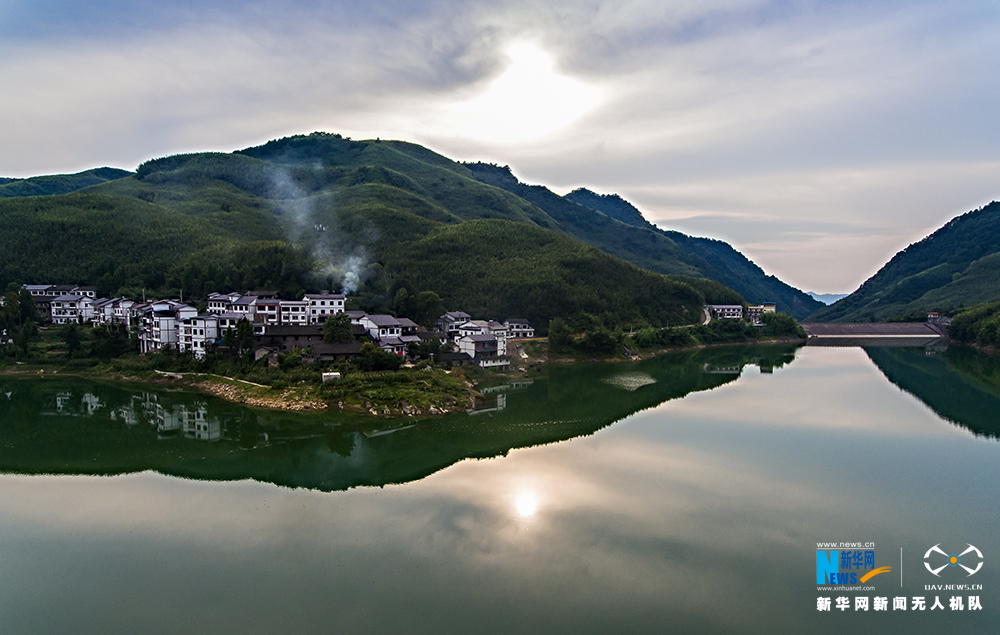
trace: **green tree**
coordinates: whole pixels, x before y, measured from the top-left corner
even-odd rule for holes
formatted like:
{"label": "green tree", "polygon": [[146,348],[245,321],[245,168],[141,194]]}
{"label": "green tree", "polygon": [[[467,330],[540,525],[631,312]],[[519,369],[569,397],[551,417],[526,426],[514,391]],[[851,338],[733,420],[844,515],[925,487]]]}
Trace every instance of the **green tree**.
{"label": "green tree", "polygon": [[767,336],[777,337],[784,336],[793,336],[806,337],[805,333],[799,326],[798,322],[791,316],[778,312],[767,312],[762,315],[761,319],[765,326],[762,330],[763,334]]}
{"label": "green tree", "polygon": [[246,318],[242,318],[237,324],[236,337],[240,354],[242,354],[252,350],[254,343],[254,334],[252,325],[248,322]]}
{"label": "green tree", "polygon": [[64,327],[62,335],[70,356],[72,356],[80,347],[82,339],[79,328],[75,323],[70,323]]}
{"label": "green tree", "polygon": [[22,325],[30,321],[34,322],[38,320],[39,316],[33,298],[28,290],[22,288],[19,292],[18,296],[19,302],[19,311]]}
{"label": "green tree", "polygon": [[408,351],[411,357],[417,359],[433,359],[436,364],[440,359],[442,344],[439,338],[436,336],[428,341],[422,341],[418,343],[409,344]]}
{"label": "green tree", "polygon": [[[0,326],[8,327],[9,333],[13,334],[13,327],[23,324],[21,317],[20,298],[18,291],[10,288],[0,302],[2,302],[2,311],[0,311]],[[13,283],[9,286],[14,287]]]}
{"label": "green tree", "polygon": [[584,347],[589,353],[606,355],[614,353],[617,348],[617,340],[606,328],[599,328],[598,329],[588,332],[584,338]]}
{"label": "green tree", "polygon": [[223,335],[222,341],[222,345],[227,348],[231,351],[235,351],[237,346],[237,340],[236,335],[232,328],[233,327],[227,327]]}
{"label": "green tree", "polygon": [[402,356],[387,352],[369,342],[362,345],[361,352],[354,361],[355,365],[362,371],[373,371],[396,370],[401,366],[404,360]]}
{"label": "green tree", "polygon": [[27,356],[28,350],[30,343],[38,338],[39,333],[37,325],[33,322],[28,322],[20,329],[15,339],[15,344],[21,351],[21,356]]}
{"label": "green tree", "polygon": [[296,350],[291,351],[284,351],[278,355],[279,366],[284,370],[290,370],[301,366],[303,357],[301,353]]}
{"label": "green tree", "polygon": [[349,343],[353,341],[350,317],[345,313],[340,313],[336,315],[328,317],[323,326],[323,341],[328,344],[337,343]]}
{"label": "green tree", "polygon": [[439,316],[445,312],[443,301],[438,294],[432,291],[425,291],[418,294],[416,298],[416,312],[415,321],[426,327],[432,327]]}
{"label": "green tree", "polygon": [[128,350],[129,346],[129,342],[124,332],[116,328],[110,328],[105,325],[99,325],[93,329],[94,341],[91,347],[91,355],[104,359],[108,359],[119,356]]}
{"label": "green tree", "polygon": [[561,353],[568,352],[574,346],[574,339],[569,327],[562,318],[554,318],[549,322],[548,335],[548,345],[550,353]]}

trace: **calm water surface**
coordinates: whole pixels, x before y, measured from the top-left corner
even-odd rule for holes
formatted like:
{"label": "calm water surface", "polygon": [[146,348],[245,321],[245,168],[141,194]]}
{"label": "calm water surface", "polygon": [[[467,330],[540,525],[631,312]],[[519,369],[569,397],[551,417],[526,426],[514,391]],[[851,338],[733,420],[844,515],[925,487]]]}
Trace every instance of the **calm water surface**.
{"label": "calm water surface", "polygon": [[[438,633],[496,632],[885,633],[996,633],[1000,627],[1000,550],[997,484],[1000,480],[1000,394],[994,387],[1000,368],[996,360],[964,350],[809,348],[724,349],[674,355],[636,364],[556,368],[530,382],[493,389],[476,412],[421,422],[371,422],[330,415],[294,416],[241,408],[196,395],[111,386],[71,379],[0,381],[0,633],[310,633],[347,632]],[[870,580],[873,592],[817,591],[816,542],[874,542],[877,562],[893,569]],[[950,554],[975,544],[985,564],[974,576],[933,577],[923,566],[925,551],[939,542]],[[890,611],[817,611],[817,597],[889,597]],[[891,611],[895,596],[941,598],[946,610]],[[951,595],[979,595],[983,611],[948,609]],[[976,591],[927,591],[925,584],[982,584]]]}

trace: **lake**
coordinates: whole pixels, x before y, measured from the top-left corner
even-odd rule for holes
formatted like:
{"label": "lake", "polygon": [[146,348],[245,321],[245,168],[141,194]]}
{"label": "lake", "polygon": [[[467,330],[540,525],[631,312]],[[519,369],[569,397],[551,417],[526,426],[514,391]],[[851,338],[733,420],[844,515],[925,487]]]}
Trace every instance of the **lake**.
{"label": "lake", "polygon": [[[845,633],[995,633],[1000,627],[998,493],[1000,474],[1000,361],[968,349],[736,347],[673,354],[637,363],[555,366],[526,380],[487,387],[476,411],[429,420],[369,420],[335,414],[302,415],[247,409],[196,394],[67,378],[27,379],[0,376],[0,633],[58,633],[610,633]],[[831,574],[847,580],[848,591],[832,585]]]}

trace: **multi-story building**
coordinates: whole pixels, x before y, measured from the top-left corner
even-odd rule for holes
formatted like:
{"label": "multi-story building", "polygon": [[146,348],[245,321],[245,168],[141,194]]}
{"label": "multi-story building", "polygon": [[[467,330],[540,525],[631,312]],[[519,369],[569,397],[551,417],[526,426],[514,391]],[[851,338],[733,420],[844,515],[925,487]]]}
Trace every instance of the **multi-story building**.
{"label": "multi-story building", "polygon": [[307,300],[279,300],[280,319],[280,323],[286,325],[305,325],[316,322],[310,322],[310,307]]}
{"label": "multi-story building", "polygon": [[471,320],[471,315],[462,311],[450,311],[439,317],[436,324],[437,331],[443,335],[447,340],[453,340],[459,335],[458,330],[461,325]]}
{"label": "multi-story building", "polygon": [[705,308],[713,318],[726,319],[742,319],[743,315],[743,305],[705,305]]}
{"label": "multi-story building", "polygon": [[224,313],[231,310],[232,304],[242,296],[237,293],[220,294],[218,293],[211,293],[208,297],[207,304],[208,312],[218,314]]}
{"label": "multi-story building", "polygon": [[776,304],[772,302],[766,302],[759,305],[752,305],[748,306],[748,316],[754,324],[760,324],[762,321],[762,317],[764,313],[771,313],[776,312]]}
{"label": "multi-story building", "polygon": [[141,353],[147,353],[159,350],[166,346],[180,347],[180,325],[185,319],[196,317],[198,312],[195,308],[173,300],[160,300],[147,303],[143,309],[139,319],[139,344]]}
{"label": "multi-story building", "polygon": [[324,323],[328,317],[344,312],[345,308],[344,304],[345,300],[343,294],[339,294],[321,293],[323,294],[305,294],[302,300],[308,303],[308,323],[313,324]]}
{"label": "multi-story building", "polygon": [[460,352],[468,355],[476,363],[484,367],[509,366],[509,361],[506,355],[506,340],[489,333],[477,333],[459,337],[456,341]]}
{"label": "multi-story building", "polygon": [[95,317],[94,300],[87,296],[75,294],[67,294],[56,297],[51,300],[51,319],[54,324],[82,323],[91,321]]}
{"label": "multi-story building", "polygon": [[507,319],[504,323],[508,331],[508,337],[511,339],[518,339],[533,338],[535,333],[534,329],[526,319]]}
{"label": "multi-story building", "polygon": [[179,351],[191,351],[196,357],[201,358],[218,342],[221,336],[219,328],[219,316],[211,314],[204,314],[181,319],[178,346]]}
{"label": "multi-story building", "polygon": [[388,337],[399,337],[402,333],[402,326],[396,318],[392,316],[383,314],[371,315],[366,314],[358,320],[358,323],[365,327],[372,339],[376,341],[380,341]]}

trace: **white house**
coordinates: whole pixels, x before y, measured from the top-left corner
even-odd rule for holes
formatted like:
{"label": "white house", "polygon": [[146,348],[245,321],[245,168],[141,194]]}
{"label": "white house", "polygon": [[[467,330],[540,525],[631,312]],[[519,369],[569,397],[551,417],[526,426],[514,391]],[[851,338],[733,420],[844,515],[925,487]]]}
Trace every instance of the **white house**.
{"label": "white house", "polygon": [[389,315],[365,315],[358,320],[358,323],[365,327],[372,339],[380,341],[384,338],[395,336],[398,337],[402,334],[402,326],[397,319]]}
{"label": "white house", "polygon": [[334,294],[324,293],[322,294],[305,294],[302,300],[308,303],[308,324],[324,323],[329,317],[345,311],[345,297],[341,294]]}
{"label": "white house", "polygon": [[527,320],[521,319],[507,319],[504,323],[508,330],[508,337],[511,339],[533,338],[535,333],[534,329]]}
{"label": "white house", "polygon": [[34,285],[26,284],[21,287],[28,291],[32,297],[50,297],[48,291],[54,285]]}
{"label": "white house", "polygon": [[93,321],[96,324],[115,325],[126,325],[129,323],[128,314],[128,309],[137,303],[124,297],[109,299],[99,299],[94,302],[95,315]]}
{"label": "white house", "polygon": [[761,323],[763,314],[766,313],[772,313],[776,312],[776,304],[772,302],[766,302],[759,305],[752,305],[748,306],[748,315],[755,324]]}
{"label": "white house", "polygon": [[220,337],[219,325],[219,316],[211,314],[205,314],[181,319],[178,346],[179,351],[192,351],[196,357],[201,358],[217,341]]}
{"label": "white house", "polygon": [[113,312],[115,300],[111,299],[102,298],[94,301],[93,304],[94,316],[92,320],[93,324],[99,324],[105,325],[113,323]]}
{"label": "white house", "polygon": [[247,320],[266,325],[277,325],[281,323],[281,308],[280,301],[276,299],[268,299],[257,297],[253,304],[254,310],[253,317],[247,316]]}
{"label": "white house", "polygon": [[122,297],[115,300],[112,309],[112,322],[116,324],[128,324],[128,319],[129,309],[137,303],[127,298]]}
{"label": "white house", "polygon": [[244,295],[235,300],[230,307],[230,311],[240,314],[251,322],[255,322],[257,296]]}
{"label": "white house", "polygon": [[87,296],[75,294],[68,294],[55,297],[51,303],[51,319],[54,324],[67,324],[71,322],[83,323],[91,321],[95,315],[93,299]]}
{"label": "white house", "polygon": [[479,365],[485,367],[505,366],[510,364],[506,356],[506,339],[500,339],[495,335],[487,333],[478,333],[459,337],[456,341],[460,352],[468,355]]}
{"label": "white house", "polygon": [[507,327],[495,321],[471,320],[458,327],[458,334],[455,341],[458,342],[462,338],[475,335],[488,335],[496,339],[499,355],[506,355],[506,343],[508,332]]}
{"label": "white house", "polygon": [[380,348],[388,352],[400,355],[405,355],[406,353],[408,344],[402,340],[400,336],[387,336],[379,340],[378,344]]}
{"label": "white house", "polygon": [[146,353],[155,351],[167,346],[174,346],[179,348],[180,338],[180,324],[185,319],[197,316],[197,310],[193,307],[171,300],[162,300],[148,303],[139,320],[139,337],[140,353]]}
{"label": "white house", "polygon": [[742,319],[743,315],[743,305],[705,305],[705,307],[713,317],[721,319]]}
{"label": "white house", "polygon": [[280,318],[280,323],[284,325],[306,325],[310,323],[310,307],[307,300],[279,300]]}
{"label": "white house", "polygon": [[471,316],[467,313],[460,311],[450,311],[440,316],[437,321],[436,326],[438,331],[444,335],[446,339],[453,340],[459,336],[458,330],[459,326],[466,323],[471,320]]}
{"label": "white house", "polygon": [[218,314],[224,313],[230,310],[234,302],[238,300],[241,296],[237,293],[220,294],[218,293],[211,293],[208,297],[207,303],[208,307],[208,312]]}

